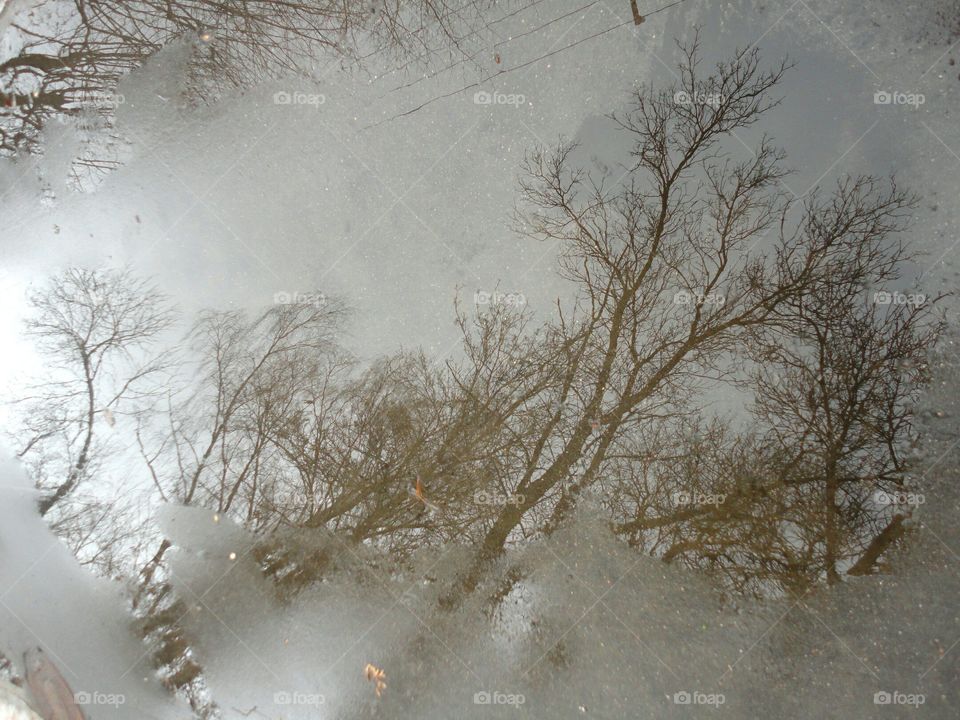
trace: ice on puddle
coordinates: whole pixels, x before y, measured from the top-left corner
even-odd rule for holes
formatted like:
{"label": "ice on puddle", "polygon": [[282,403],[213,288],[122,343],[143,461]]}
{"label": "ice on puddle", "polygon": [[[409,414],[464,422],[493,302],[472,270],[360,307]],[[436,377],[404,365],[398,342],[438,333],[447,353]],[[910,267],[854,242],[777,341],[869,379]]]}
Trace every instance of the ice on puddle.
{"label": "ice on puddle", "polygon": [[4,449],[0,454],[0,641],[0,649],[13,663],[22,677],[24,654],[40,646],[59,670],[77,698],[89,698],[91,704],[82,706],[88,720],[114,719],[119,720],[164,720],[183,717],[177,702],[160,686],[143,645],[131,630],[132,619],[117,585],[105,579],[97,579],[79,566],[66,547],[53,535],[35,509],[37,494],[20,465]]}

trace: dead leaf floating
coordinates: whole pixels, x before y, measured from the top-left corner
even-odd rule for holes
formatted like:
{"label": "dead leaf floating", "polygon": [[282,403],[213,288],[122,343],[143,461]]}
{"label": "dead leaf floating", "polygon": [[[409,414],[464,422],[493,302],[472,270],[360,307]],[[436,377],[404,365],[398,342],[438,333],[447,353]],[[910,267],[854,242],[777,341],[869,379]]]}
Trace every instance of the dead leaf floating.
{"label": "dead leaf floating", "polygon": [[382,692],[387,686],[385,673],[382,669],[378,668],[372,664],[368,663],[364,669],[364,675],[367,680],[375,683],[375,691],[377,698],[381,697]]}
{"label": "dead leaf floating", "polygon": [[410,493],[414,499],[415,499],[424,506],[419,511],[418,516],[428,512],[433,513],[439,512],[439,507],[426,498],[423,484],[419,474],[417,474],[414,487]]}

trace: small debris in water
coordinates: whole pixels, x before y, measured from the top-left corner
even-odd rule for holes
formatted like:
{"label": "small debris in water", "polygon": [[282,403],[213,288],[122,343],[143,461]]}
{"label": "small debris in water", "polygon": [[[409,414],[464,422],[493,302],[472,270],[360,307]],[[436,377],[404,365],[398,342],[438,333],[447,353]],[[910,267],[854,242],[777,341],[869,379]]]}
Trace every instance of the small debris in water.
{"label": "small debris in water", "polygon": [[381,695],[383,690],[387,687],[385,671],[369,663],[364,667],[364,674],[366,679],[375,683],[375,692],[378,699]]}

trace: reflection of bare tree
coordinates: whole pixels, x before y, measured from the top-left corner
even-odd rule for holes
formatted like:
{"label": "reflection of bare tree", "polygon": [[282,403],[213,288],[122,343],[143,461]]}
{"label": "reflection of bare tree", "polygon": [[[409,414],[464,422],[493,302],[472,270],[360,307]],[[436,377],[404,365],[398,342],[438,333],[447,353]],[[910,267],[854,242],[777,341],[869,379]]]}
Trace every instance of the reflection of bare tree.
{"label": "reflection of bare tree", "polygon": [[[751,123],[772,104],[766,97],[783,72],[761,73],[756,52],[741,54],[707,78],[698,78],[695,46],[684,56],[682,88],[643,91],[621,123],[635,138],[635,170],[624,186],[606,189],[573,165],[569,146],[531,154],[521,188],[528,208],[519,218],[527,233],[562,244],[562,272],[579,290],[578,301],[554,322],[535,330],[524,312],[498,305],[471,318],[459,311],[466,359],[437,369],[420,355],[395,356],[361,373],[331,344],[336,305],[280,305],[253,321],[231,313],[203,317],[194,336],[204,363],[199,386],[187,405],[172,407],[172,423],[150,466],[165,497],[231,514],[255,530],[328,528],[352,542],[372,542],[400,556],[425,545],[465,539],[478,549],[449,601],[473,589],[509,542],[558,527],[588,488],[600,492],[619,532],[650,553],[721,572],[739,589],[797,587],[829,578],[879,549],[874,542],[896,518],[869,505],[867,490],[900,488],[906,471],[898,449],[910,427],[905,402],[926,377],[915,362],[937,337],[926,309],[868,304],[862,289],[892,283],[907,255],[890,238],[911,198],[866,179],[842,183],[830,197],[808,199],[793,230],[786,221],[793,207],[779,188],[781,153],[764,141],[753,157],[734,162],[717,145],[726,134]],[[703,418],[698,393],[727,379],[755,394],[755,424],[740,433]],[[265,544],[263,562],[293,583],[310,578],[291,566],[282,542]],[[317,573],[326,562],[298,556]]]}
{"label": "reflection of bare tree", "polygon": [[[784,69],[760,73],[756,52],[742,53],[707,78],[698,78],[696,45],[686,51],[680,87],[639,92],[632,110],[617,120],[634,138],[634,170],[622,188],[606,189],[572,164],[570,147],[532,155],[522,189],[529,208],[519,219],[526,233],[561,244],[563,273],[581,288],[581,303],[555,328],[554,361],[560,369],[555,401],[576,409],[572,423],[557,411],[526,441],[532,454],[525,468],[516,471],[511,489],[525,500],[502,510],[485,532],[475,566],[466,573],[455,595],[476,586],[486,565],[521,527],[549,507],[548,531],[569,512],[581,492],[622,471],[625,461],[652,451],[650,446],[635,441],[659,423],[689,411],[706,378],[719,378],[730,369],[724,358],[755,344],[762,330],[776,335],[797,324],[793,314],[801,299],[832,285],[851,298],[865,280],[882,282],[881,259],[894,265],[901,258],[884,253],[887,234],[896,229],[908,199],[895,190],[884,192],[866,181],[843,184],[828,201],[807,203],[795,228],[787,222],[792,205],[779,187],[781,153],[764,140],[751,158],[735,162],[718,145],[736,129],[750,125],[773,103],[767,96]],[[858,262],[859,273],[834,273],[835,266]],[[630,530],[642,529],[651,520],[640,516]],[[680,515],[705,515],[689,508]]]}
{"label": "reflection of bare tree", "polygon": [[[884,502],[918,489],[907,484],[908,465],[903,455],[912,430],[912,402],[929,377],[925,356],[943,328],[932,317],[934,298],[897,294],[909,303],[891,303],[886,288],[896,287],[903,263],[914,258],[885,234],[901,225],[898,217],[871,226],[869,240],[851,247],[827,280],[790,304],[791,327],[785,332],[762,330],[757,355],[760,368],[755,374],[757,416],[770,431],[771,438],[803,471],[796,473],[793,484],[807,487],[820,502],[820,510],[807,528],[815,535],[817,564],[829,582],[839,582],[841,570],[854,564],[858,573],[869,572],[877,557],[869,560],[873,540],[895,531],[912,508],[905,504]],[[840,195],[852,208],[862,207],[874,191],[867,183],[842,185]]]}
{"label": "reflection of bare tree", "polygon": [[122,403],[140,394],[144,381],[163,367],[156,359],[136,364],[131,354],[149,344],[170,323],[170,312],[164,308],[164,298],[153,288],[125,272],[70,270],[54,279],[50,287],[32,294],[30,301],[35,313],[27,322],[27,332],[52,361],[58,375],[31,388],[30,394],[18,400],[24,415],[21,436],[25,443],[18,456],[36,458],[34,472],[39,484],[49,492],[40,502],[40,514],[45,514],[85,480],[94,456],[95,423],[98,419],[113,425],[114,416],[123,412]]}
{"label": "reflection of bare tree", "polygon": [[[928,378],[925,358],[942,328],[932,317],[934,298],[902,304],[881,302],[889,297],[882,289],[875,296],[865,288],[897,287],[901,266],[913,257],[889,235],[903,225],[900,213],[909,199],[895,189],[880,191],[871,180],[845,181],[830,201],[809,200],[815,231],[838,226],[864,229],[842,241],[833,268],[802,294],[786,299],[777,313],[779,321],[758,326],[749,344],[754,367],[744,385],[754,393],[756,426],[751,433],[734,439],[714,428],[680,454],[684,461],[655,469],[658,482],[673,477],[672,488],[690,497],[699,492],[706,502],[642,511],[619,527],[637,543],[642,537],[667,559],[722,571],[739,588],[759,591],[774,586],[802,589],[820,581],[839,582],[843,573],[862,574],[872,572],[883,552],[902,535],[910,507],[896,501],[908,491],[909,467],[902,454],[912,432],[911,403]],[[879,216],[865,210],[879,206],[889,209]]]}
{"label": "reflection of bare tree", "polygon": [[[786,219],[794,209],[779,188],[781,154],[766,142],[747,160],[731,160],[717,145],[727,133],[752,122],[772,103],[765,98],[783,72],[760,73],[756,52],[742,54],[708,78],[699,79],[695,46],[685,56],[682,88],[642,92],[621,123],[635,138],[635,170],[624,186],[606,189],[572,164],[570,147],[532,153],[521,188],[529,210],[518,218],[528,234],[562,244],[562,271],[581,294],[553,323],[533,329],[525,312],[497,304],[473,317],[458,311],[466,359],[437,369],[419,355],[396,356],[360,373],[336,351],[301,353],[295,333],[276,345],[279,318],[300,318],[309,339],[324,315],[310,305],[276,308],[252,324],[234,315],[207,317],[197,337],[208,368],[193,407],[178,414],[204,426],[175,423],[163,447],[176,450],[169,496],[231,513],[255,530],[327,528],[354,543],[372,542],[401,557],[426,544],[465,540],[477,549],[475,561],[448,595],[450,603],[477,586],[509,542],[557,528],[588,488],[600,493],[618,531],[646,552],[724,574],[734,588],[761,592],[836,580],[846,567],[866,573],[897,536],[903,517],[869,503],[870,492],[903,488],[906,470],[898,449],[911,428],[905,402],[927,379],[917,361],[937,337],[927,308],[866,303],[864,288],[892,283],[908,255],[892,239],[911,198],[868,179],[843,182],[830,197],[811,196],[792,230]],[[740,432],[703,418],[698,393],[727,380],[755,395],[754,424]],[[287,532],[265,543],[261,557],[270,571],[292,586],[311,580],[331,558],[299,553]],[[187,437],[210,438],[204,447],[183,446]],[[268,361],[250,348],[279,348]]]}
{"label": "reflection of bare tree", "polygon": [[[696,44],[684,50],[680,87],[642,90],[619,122],[633,139],[633,167],[623,184],[607,188],[574,163],[575,149],[565,145],[532,152],[524,167],[518,225],[529,236],[559,244],[562,272],[577,291],[571,304],[558,304],[555,320],[535,327],[526,311],[495,303],[473,314],[457,307],[464,357],[438,367],[419,353],[396,354],[362,370],[335,345],[344,309],[318,293],[299,303],[279,304],[253,318],[237,312],[203,314],[190,337],[199,364],[185,394],[171,393],[167,411],[142,420],[137,436],[159,499],[204,507],[237,520],[261,536],[257,558],[283,591],[294,591],[326,573],[346,546],[371,545],[403,560],[422,547],[463,541],[473,556],[445,589],[443,604],[450,607],[478,589],[504,598],[523,571],[491,572],[509,544],[555,531],[591,491],[604,505],[615,531],[641,551],[721,575],[734,590],[751,592],[802,591],[817,583],[875,571],[883,555],[903,533],[907,509],[873,503],[873,492],[910,489],[902,445],[911,439],[910,400],[928,379],[923,359],[941,331],[929,304],[874,303],[866,291],[895,285],[910,254],[895,240],[913,200],[894,186],[866,178],[848,180],[797,205],[780,190],[782,153],[764,139],[751,156],[736,160],[723,145],[733,131],[752,124],[775,103],[769,96],[785,68],[762,72],[756,51],[740,53],[707,77],[699,76]],[[136,599],[175,687],[191,686],[199,675],[176,621],[181,608],[166,584],[163,558],[169,543],[159,544],[140,574]],[[703,392],[725,384],[753,396],[740,426],[709,417]],[[90,424],[77,416],[68,424],[81,433]]]}
{"label": "reflection of bare tree", "polygon": [[333,302],[280,304],[251,321],[239,313],[209,313],[201,318],[192,336],[201,358],[200,370],[204,392],[194,396],[174,415],[169,440],[178,460],[169,496],[185,504],[198,502],[228,513],[242,500],[248,521],[256,528],[269,519],[256,516],[256,497],[271,498],[270,477],[261,477],[260,472],[267,467],[267,453],[272,451],[269,441],[271,434],[282,432],[304,388],[315,387],[334,361],[333,333],[342,311]]}
{"label": "reflection of bare tree", "polygon": [[49,286],[33,293],[29,299],[34,312],[27,322],[27,333],[49,360],[50,375],[26,389],[15,405],[22,423],[14,435],[21,446],[19,456],[27,462],[43,495],[38,506],[43,516],[56,510],[50,520],[79,556],[111,570],[116,565],[105,551],[116,541],[132,534],[116,517],[104,524],[111,506],[92,498],[72,499],[78,488],[88,480],[104,451],[97,427],[112,427],[118,417],[138,413],[142,400],[156,389],[151,379],[164,367],[163,359],[142,357],[148,347],[169,324],[172,318],[163,298],[153,287],[124,271],[94,271],[71,269],[54,278]]}
{"label": "reflection of bare tree", "polygon": [[192,92],[198,97],[214,96],[224,89],[242,87],[287,73],[310,74],[324,56],[348,63],[359,63],[374,54],[419,55],[457,46],[459,33],[480,20],[484,2],[452,0],[410,0],[406,2],[281,2],[274,0],[222,4],[213,0],[135,0],[78,0],[75,14],[52,29],[17,26],[27,39],[19,54],[0,63],[0,154],[32,149],[44,124],[53,116],[87,114],[109,129],[113,110],[113,96],[118,80],[164,46],[186,35],[196,44],[190,67]]}

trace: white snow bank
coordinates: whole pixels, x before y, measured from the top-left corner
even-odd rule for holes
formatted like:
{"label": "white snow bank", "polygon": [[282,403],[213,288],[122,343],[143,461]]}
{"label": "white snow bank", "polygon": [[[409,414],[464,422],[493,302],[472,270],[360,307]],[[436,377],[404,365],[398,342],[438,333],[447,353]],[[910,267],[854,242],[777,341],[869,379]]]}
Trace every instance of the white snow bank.
{"label": "white snow bank", "polygon": [[118,589],[109,581],[96,579],[79,566],[64,545],[52,535],[35,509],[35,490],[18,463],[5,452],[0,453],[0,650],[17,664],[21,675],[24,652],[39,646],[57,666],[76,695],[91,701],[81,707],[89,720],[155,719],[188,717],[157,681],[145,648],[129,629],[131,620]]}
{"label": "white snow bank", "polygon": [[[955,718],[960,654],[950,655],[948,646],[960,636],[955,599],[960,585],[945,551],[935,552],[933,536],[922,535],[916,548],[900,560],[898,576],[864,578],[838,589],[760,606],[724,607],[706,579],[637,554],[611,536],[600,514],[587,507],[569,528],[508,554],[501,569],[517,567],[522,576],[492,616],[474,599],[454,613],[435,613],[438,592],[467,561],[469,551],[456,547],[419,557],[412,572],[387,571],[362,550],[341,542],[339,552],[349,568],[335,572],[288,603],[275,599],[247,556],[225,562],[236,549],[250,547],[235,527],[202,511],[174,508],[164,511],[166,527],[177,528],[173,543],[186,545],[171,554],[174,586],[195,609],[183,620],[214,697],[225,711],[275,718],[526,718],[664,718],[685,717],[874,718],[887,709],[875,703],[879,692],[922,698],[921,717]],[[386,687],[380,696],[363,672],[369,663],[385,672]],[[494,588],[489,585],[475,595],[485,599]]]}

